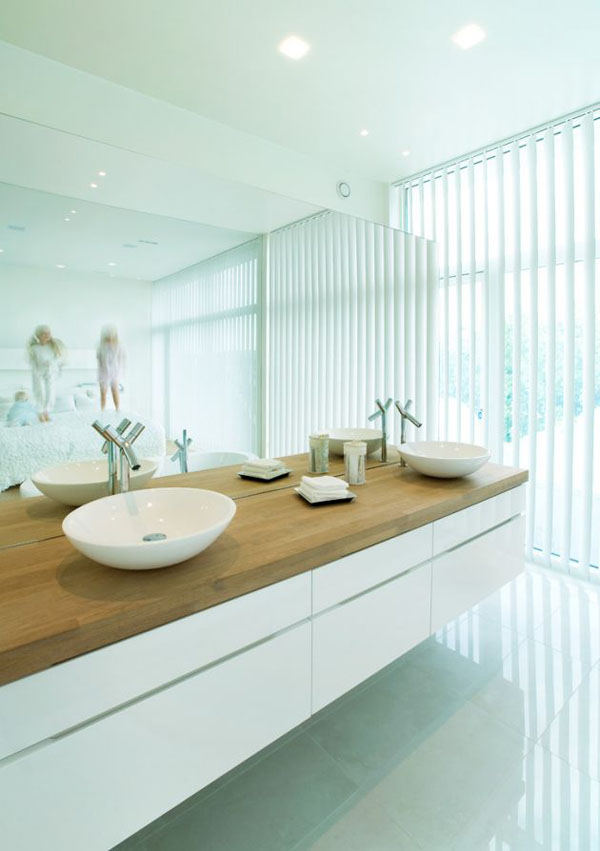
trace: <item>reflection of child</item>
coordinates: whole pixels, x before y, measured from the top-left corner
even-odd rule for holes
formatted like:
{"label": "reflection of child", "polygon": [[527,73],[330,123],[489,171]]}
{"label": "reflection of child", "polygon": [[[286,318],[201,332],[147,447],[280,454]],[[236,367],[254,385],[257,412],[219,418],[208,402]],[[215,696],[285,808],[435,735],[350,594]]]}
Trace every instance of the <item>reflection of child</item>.
{"label": "reflection of child", "polygon": [[34,406],[29,400],[27,392],[22,390],[15,393],[14,402],[7,414],[7,422],[8,426],[13,427],[30,425],[36,422],[37,418],[36,412]]}
{"label": "reflection of child", "polygon": [[27,350],[32,369],[33,389],[34,397],[38,407],[40,420],[46,423],[49,419],[49,412],[54,405],[56,380],[65,357],[66,350],[64,344],[59,340],[53,337],[50,328],[46,325],[40,325],[35,330],[34,334],[28,343]]}
{"label": "reflection of child", "polygon": [[102,329],[100,343],[97,350],[98,372],[98,381],[100,386],[101,402],[101,407],[103,411],[106,404],[107,389],[110,387],[115,409],[119,411],[119,382],[125,365],[125,352],[119,340],[117,329],[113,326],[107,326]]}

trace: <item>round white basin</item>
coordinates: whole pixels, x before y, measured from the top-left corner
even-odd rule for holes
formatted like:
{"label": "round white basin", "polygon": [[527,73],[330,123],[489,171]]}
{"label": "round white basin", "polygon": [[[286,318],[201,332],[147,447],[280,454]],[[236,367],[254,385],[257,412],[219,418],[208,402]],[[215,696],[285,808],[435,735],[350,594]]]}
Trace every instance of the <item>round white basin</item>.
{"label": "round white basin", "polygon": [[357,440],[367,442],[367,454],[369,455],[375,452],[381,448],[382,431],[378,429],[366,428],[333,428],[328,430],[329,436],[329,448],[330,454],[344,456],[344,443],[348,441]]}
{"label": "round white basin", "polygon": [[398,447],[401,456],[410,467],[418,472],[428,476],[439,478],[455,478],[469,475],[481,467],[489,460],[491,453],[484,447],[465,443],[434,441],[423,441],[403,444]]}
{"label": "round white basin", "polygon": [[[108,463],[106,459],[77,462],[71,462],[41,470],[34,474],[31,480],[36,488],[47,496],[57,501],[70,506],[80,506],[86,503],[106,496],[108,492]],[[141,461],[140,470],[130,472],[130,487],[135,490],[144,487],[158,469],[158,461],[145,459]]]}
{"label": "round white basin", "polygon": [[236,505],[229,497],[213,491],[190,488],[157,488],[137,491],[106,497],[82,506],[67,516],[63,522],[63,531],[74,547],[94,561],[120,569],[141,570],[165,567],[184,561],[203,551],[227,528],[236,511]]}

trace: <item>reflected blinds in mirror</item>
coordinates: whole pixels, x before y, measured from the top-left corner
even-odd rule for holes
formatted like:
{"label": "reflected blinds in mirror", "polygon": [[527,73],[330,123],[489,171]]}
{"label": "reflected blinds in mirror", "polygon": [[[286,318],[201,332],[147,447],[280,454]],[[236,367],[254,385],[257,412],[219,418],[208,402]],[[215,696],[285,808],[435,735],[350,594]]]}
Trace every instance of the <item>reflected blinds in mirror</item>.
{"label": "reflected blinds in mirror", "polygon": [[153,286],[153,341],[154,417],[164,424],[168,437],[176,437],[186,427],[197,449],[225,449],[258,452],[260,435],[258,364],[258,304],[260,261],[262,254],[262,239],[257,239],[156,282]]}
{"label": "reflected blinds in mirror", "polygon": [[[308,433],[338,426],[366,426],[376,398],[413,399],[415,415],[424,423],[419,437],[437,436],[436,408],[437,397],[436,301],[438,278],[435,244],[394,229],[333,212],[326,212],[270,234],[268,254],[266,383],[267,389],[267,444],[269,455],[278,456],[307,450]],[[399,442],[398,416],[390,414],[388,431],[392,442]],[[408,439],[415,437],[414,427],[408,426]]]}

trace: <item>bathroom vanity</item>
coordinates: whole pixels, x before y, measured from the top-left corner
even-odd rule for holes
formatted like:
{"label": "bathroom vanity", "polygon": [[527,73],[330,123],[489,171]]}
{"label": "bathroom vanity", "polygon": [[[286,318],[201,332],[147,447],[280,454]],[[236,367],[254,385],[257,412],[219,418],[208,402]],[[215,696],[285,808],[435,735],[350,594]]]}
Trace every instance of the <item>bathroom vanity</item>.
{"label": "bathroom vanity", "polygon": [[[237,513],[228,530],[209,549],[187,562],[164,570],[133,573],[104,568],[78,555],[53,526],[47,501],[27,508],[25,543],[0,547],[0,786],[3,844],[12,851],[42,847],[79,851],[107,850],[290,730],[395,659],[523,570],[525,471],[488,464],[469,478],[445,481],[425,478],[394,463],[371,468],[355,502],[311,507],[293,492],[294,478],[271,483],[240,483],[233,468],[194,474],[195,487],[252,488],[235,494]],[[35,512],[40,515],[39,538],[35,537]],[[193,484],[188,477],[175,477],[178,484]]]}

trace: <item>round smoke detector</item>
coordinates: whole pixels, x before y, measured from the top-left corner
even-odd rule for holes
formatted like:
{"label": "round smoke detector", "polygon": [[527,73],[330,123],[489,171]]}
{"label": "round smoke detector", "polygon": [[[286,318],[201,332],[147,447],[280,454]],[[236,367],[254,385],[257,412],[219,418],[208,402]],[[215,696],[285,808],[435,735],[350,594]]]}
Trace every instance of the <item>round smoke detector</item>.
{"label": "round smoke detector", "polygon": [[347,182],[343,181],[339,181],[336,187],[338,196],[343,199],[347,199],[351,194],[351,190],[350,186]]}

